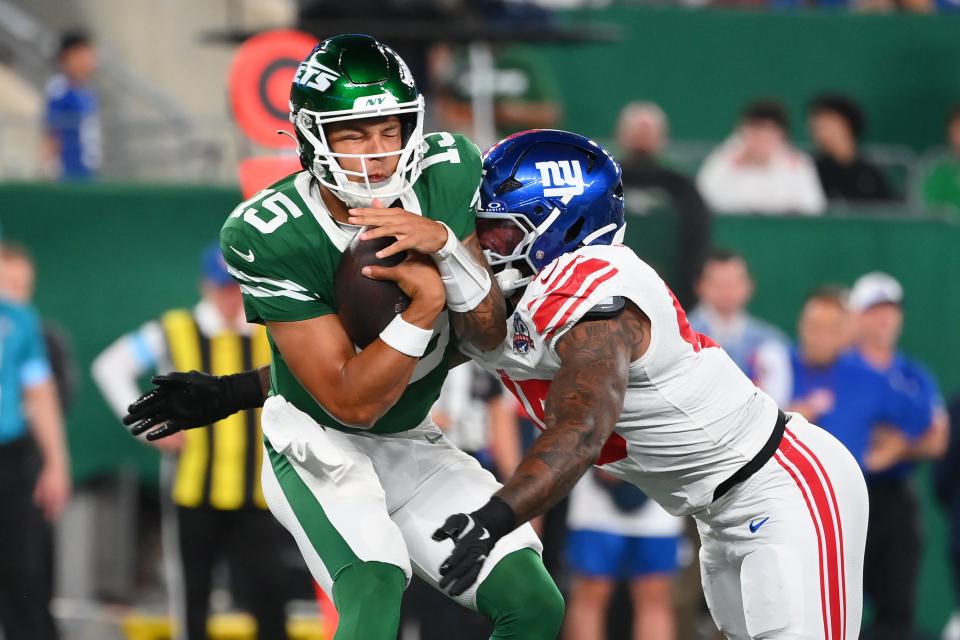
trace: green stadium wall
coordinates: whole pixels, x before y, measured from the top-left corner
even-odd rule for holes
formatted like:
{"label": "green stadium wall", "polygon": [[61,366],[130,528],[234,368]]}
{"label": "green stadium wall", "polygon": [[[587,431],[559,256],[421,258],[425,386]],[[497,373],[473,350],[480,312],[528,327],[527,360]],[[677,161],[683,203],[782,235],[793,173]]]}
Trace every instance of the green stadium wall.
{"label": "green stadium wall", "polygon": [[798,138],[805,139],[804,107],[813,95],[826,90],[841,90],[861,100],[870,121],[866,140],[922,148],[943,144],[945,116],[950,105],[960,102],[960,16],[949,15],[859,14],[825,11],[692,10],[621,5],[600,11],[577,11],[564,14],[565,21],[573,26],[588,21],[613,25],[619,30],[620,40],[611,44],[542,47],[542,53],[555,72],[566,114],[565,127],[603,140],[612,137],[616,115],[625,102],[641,99],[657,101],[669,116],[673,137],[685,140],[720,140],[728,135],[744,103],[758,96],[779,97],[789,106]]}
{"label": "green stadium wall", "polygon": [[[38,274],[37,305],[42,314],[70,331],[82,374],[82,387],[67,426],[77,482],[124,467],[136,468],[148,482],[157,476],[157,453],[128,437],[99,394],[88,373],[92,359],[113,340],[172,307],[192,305],[198,298],[199,252],[216,238],[219,228],[240,197],[236,189],[132,186],[67,186],[45,185],[0,185],[1,223],[4,237],[25,244],[35,255]],[[900,279],[906,290],[904,348],[934,369],[946,393],[960,389],[960,370],[955,363],[960,347],[960,332],[954,330],[953,319],[960,317],[960,226],[938,219],[911,220],[832,218],[815,219],[729,216],[716,219],[714,243],[741,251],[749,260],[758,285],[752,310],[792,334],[803,297],[814,286],[828,282],[847,284],[867,270],[884,269]],[[923,626],[931,632],[940,628],[951,608],[943,521],[926,496],[925,504],[927,540],[920,603]],[[675,221],[670,215],[630,218],[627,241],[660,269],[668,281],[674,270]]]}

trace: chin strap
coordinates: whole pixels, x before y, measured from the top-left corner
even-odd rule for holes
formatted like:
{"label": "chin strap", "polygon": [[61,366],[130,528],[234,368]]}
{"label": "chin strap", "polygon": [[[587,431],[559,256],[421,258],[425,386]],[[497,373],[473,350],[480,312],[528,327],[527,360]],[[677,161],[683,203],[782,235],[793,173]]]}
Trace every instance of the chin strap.
{"label": "chin strap", "polygon": [[479,264],[471,253],[457,238],[451,229],[441,221],[447,232],[447,240],[443,247],[431,256],[435,263],[440,274],[444,286],[448,308],[452,311],[462,313],[472,311],[487,297],[492,285],[492,281],[486,268]]}
{"label": "chin strap", "polygon": [[517,283],[522,277],[521,271],[515,268],[507,267],[496,273],[495,276],[502,292],[506,295],[513,291],[521,286]]}

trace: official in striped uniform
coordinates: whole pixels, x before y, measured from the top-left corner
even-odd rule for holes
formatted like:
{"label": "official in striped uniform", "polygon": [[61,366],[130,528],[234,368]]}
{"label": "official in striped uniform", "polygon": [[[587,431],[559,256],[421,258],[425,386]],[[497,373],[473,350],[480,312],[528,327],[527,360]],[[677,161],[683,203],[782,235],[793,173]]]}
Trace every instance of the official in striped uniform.
{"label": "official in striped uniform", "polygon": [[[189,640],[205,639],[213,565],[223,555],[227,560],[237,601],[257,619],[260,640],[285,639],[283,572],[278,569],[285,534],[267,510],[259,482],[262,459],[260,409],[236,412],[210,428],[185,431],[155,443],[170,455],[164,464],[164,485],[170,487],[170,508],[164,514],[164,546],[168,558],[167,577],[172,610],[178,622],[179,637]],[[245,322],[240,290],[228,273],[217,246],[211,246],[202,255],[202,299],[192,310],[174,309],[113,342],[93,363],[93,376],[108,402],[119,417],[142,392],[137,382],[145,373],[195,370],[217,375],[226,375],[264,366],[270,363],[270,349],[264,328]]]}

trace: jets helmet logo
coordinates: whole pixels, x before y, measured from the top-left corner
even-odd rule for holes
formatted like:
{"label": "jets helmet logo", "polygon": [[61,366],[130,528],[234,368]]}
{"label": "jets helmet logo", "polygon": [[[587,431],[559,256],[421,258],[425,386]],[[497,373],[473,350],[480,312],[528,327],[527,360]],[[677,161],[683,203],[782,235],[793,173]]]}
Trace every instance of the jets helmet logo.
{"label": "jets helmet logo", "polygon": [[545,197],[560,197],[567,200],[584,192],[585,186],[580,162],[576,160],[565,160],[561,161],[549,161],[539,162],[534,165],[540,172]]}
{"label": "jets helmet logo", "polygon": [[326,91],[339,76],[338,73],[316,61],[315,58],[310,58],[299,65],[293,82],[321,91]]}

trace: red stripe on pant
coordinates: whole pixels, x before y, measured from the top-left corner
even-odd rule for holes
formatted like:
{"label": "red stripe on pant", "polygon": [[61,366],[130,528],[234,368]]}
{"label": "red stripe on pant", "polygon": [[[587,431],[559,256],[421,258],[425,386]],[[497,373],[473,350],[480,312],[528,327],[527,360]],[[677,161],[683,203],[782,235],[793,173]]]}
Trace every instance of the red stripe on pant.
{"label": "red stripe on pant", "polygon": [[789,428],[785,431],[816,465],[825,481],[834,510],[834,517],[837,527],[840,557],[840,577],[841,595],[844,611],[842,628],[843,638],[846,638],[847,628],[845,610],[847,601],[846,597],[845,562],[845,552],[842,528],[842,523],[839,511],[839,505],[829,476],[819,459]]}
{"label": "red stripe on pant", "polygon": [[825,640],[829,638],[828,618],[826,601],[824,571],[824,561],[822,552],[823,546],[823,538],[820,527],[816,520],[813,506],[798,477],[794,472],[783,460],[779,452],[774,456],[777,461],[793,479],[801,493],[802,496],[807,505],[811,518],[813,522],[817,540],[819,561],[819,569],[821,604]]}
{"label": "red stripe on pant", "polygon": [[[841,600],[841,592],[846,590],[841,585],[843,578],[840,567],[839,534],[839,523],[834,517],[835,509],[829,498],[824,483],[817,474],[813,463],[798,447],[794,446],[789,438],[785,437],[778,448],[777,460],[792,477],[803,495],[815,527],[818,539],[820,558],[821,594],[825,631],[825,638],[841,640],[843,636],[845,626],[843,606],[846,603]],[[796,470],[784,463],[785,458]]]}

